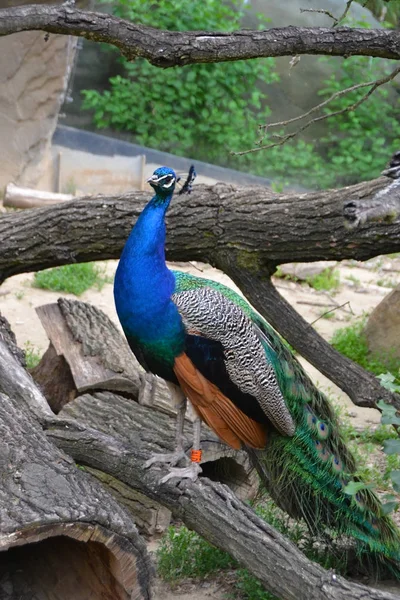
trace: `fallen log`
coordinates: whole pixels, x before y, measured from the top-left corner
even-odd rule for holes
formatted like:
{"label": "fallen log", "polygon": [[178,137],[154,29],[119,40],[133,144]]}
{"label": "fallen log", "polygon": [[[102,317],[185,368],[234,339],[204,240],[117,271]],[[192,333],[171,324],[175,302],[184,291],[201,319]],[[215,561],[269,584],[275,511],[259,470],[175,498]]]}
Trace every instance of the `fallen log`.
{"label": "fallen log", "polygon": [[[78,469],[71,458],[56,448],[47,438],[34,414],[38,412],[38,399],[40,392],[7,347],[4,340],[0,339],[0,365],[4,373],[0,378],[0,511],[1,517],[0,540],[0,596],[2,600],[15,600],[19,598],[40,598],[44,600],[101,600],[149,599],[152,568],[145,546],[128,514],[94,478]],[[20,386],[13,388],[12,379],[16,375],[23,380]],[[50,422],[52,412],[48,410],[41,413]],[[25,387],[25,397],[20,396]],[[46,405],[44,397],[40,406]],[[10,395],[3,392],[7,389]]]}
{"label": "fallen log", "polygon": [[3,202],[4,206],[8,207],[24,209],[38,207],[44,207],[75,199],[74,195],[46,191],[20,187],[10,182],[5,189],[5,193]]}
{"label": "fallen log", "polygon": [[[269,590],[284,600],[320,600],[321,596],[329,600],[395,600],[396,595],[350,582],[311,562],[291,543],[264,521],[257,517],[250,507],[242,503],[226,486],[204,477],[194,483],[188,482],[177,485],[172,481],[161,485],[160,478],[167,473],[166,467],[145,469],[144,464],[151,454],[170,451],[174,444],[174,434],[170,417],[165,413],[154,411],[127,398],[108,391],[81,395],[66,405],[58,416],[47,416],[44,425],[47,439],[72,456],[78,463],[90,468],[92,472],[100,471],[159,503],[170,510],[188,526],[217,546],[227,551],[259,578]],[[99,521],[110,517],[97,504],[94,516]],[[34,382],[30,379],[27,385],[35,406]],[[43,489],[53,486],[53,479],[40,480]],[[31,435],[36,435],[36,424],[30,423]],[[121,524],[121,536],[128,525],[124,520]],[[187,430],[185,444],[190,443]],[[215,438],[208,441],[215,444]]]}

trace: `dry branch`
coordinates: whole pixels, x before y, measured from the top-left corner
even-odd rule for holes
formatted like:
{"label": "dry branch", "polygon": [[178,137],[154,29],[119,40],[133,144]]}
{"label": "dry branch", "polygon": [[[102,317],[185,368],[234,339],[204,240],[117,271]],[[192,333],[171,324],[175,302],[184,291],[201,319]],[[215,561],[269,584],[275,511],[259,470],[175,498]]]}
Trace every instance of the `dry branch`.
{"label": "dry branch", "polygon": [[[397,66],[392,72],[385,76],[378,79],[367,82],[360,83],[338,91],[333,94],[327,99],[298,116],[287,120],[260,125],[258,128],[264,132],[262,136],[257,142],[256,148],[231,153],[235,155],[243,155],[278,146],[283,144],[297,136],[313,124],[330,118],[342,114],[354,111],[363,103],[380,87],[396,78],[400,72],[400,66]],[[345,95],[366,87],[370,87],[368,91],[354,102],[341,109],[332,112],[328,112],[317,117],[311,118],[302,125],[292,132],[284,134],[271,134],[271,137],[278,141],[262,144],[263,139],[267,136],[269,130],[278,127],[286,127],[293,123],[306,118],[320,111],[327,106],[334,100]]]}
{"label": "dry branch", "polygon": [[5,189],[4,202],[4,206],[15,208],[30,208],[47,206],[74,199],[74,196],[70,194],[64,194],[20,187],[10,182]]}
{"label": "dry branch", "polygon": [[164,31],[129,22],[106,14],[78,10],[66,3],[60,6],[44,6],[36,5],[5,8],[0,11],[0,35],[8,35],[16,32],[30,30],[42,30],[47,32],[85,37],[92,41],[106,42],[115,46],[130,60],[140,57],[146,58],[154,65],[162,68],[198,63],[220,62],[264,57],[312,54],[343,56],[361,55],[393,59],[398,59],[400,55],[400,34],[399,30],[349,28],[345,27],[323,28],[288,27],[271,29],[262,31],[212,32],[197,31],[177,32]]}

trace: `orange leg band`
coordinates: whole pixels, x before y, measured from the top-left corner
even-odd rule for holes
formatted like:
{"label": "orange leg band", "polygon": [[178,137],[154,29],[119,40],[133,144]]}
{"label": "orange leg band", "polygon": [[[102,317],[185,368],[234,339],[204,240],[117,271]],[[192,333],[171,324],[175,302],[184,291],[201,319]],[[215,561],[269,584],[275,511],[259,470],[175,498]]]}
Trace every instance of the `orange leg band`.
{"label": "orange leg band", "polygon": [[196,463],[200,463],[201,462],[202,454],[202,450],[198,450],[192,449],[191,452],[191,461]]}

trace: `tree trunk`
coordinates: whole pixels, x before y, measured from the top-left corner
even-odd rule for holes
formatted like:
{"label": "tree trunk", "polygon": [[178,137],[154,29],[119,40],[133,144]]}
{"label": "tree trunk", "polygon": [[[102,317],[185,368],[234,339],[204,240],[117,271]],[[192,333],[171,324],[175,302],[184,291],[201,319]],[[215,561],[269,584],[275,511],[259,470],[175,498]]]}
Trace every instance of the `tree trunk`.
{"label": "tree trunk", "polygon": [[[307,262],[321,260],[366,259],[379,255],[400,251],[400,223],[372,223],[368,227],[351,230],[344,227],[343,207],[345,202],[372,199],[376,192],[387,185],[387,178],[375,180],[336,190],[329,190],[304,194],[276,194],[269,189],[258,187],[240,187],[219,183],[213,186],[197,185],[190,196],[175,196],[167,217],[167,255],[169,260],[201,260],[216,265],[219,251],[236,249],[238,266],[246,266],[250,271],[273,272],[276,265],[288,262]],[[0,283],[12,275],[77,262],[118,258],[134,223],[149,198],[149,192],[131,192],[122,196],[85,198],[46,208],[35,209],[3,215],[0,221],[0,237],[2,241],[2,251],[0,257]]]}
{"label": "tree trunk", "polygon": [[[48,432],[49,439],[81,463],[107,473],[167,507],[178,518],[213,544],[229,553],[261,580],[267,589],[283,600],[319,600],[323,597],[327,600],[371,599],[394,600],[396,596],[349,582],[311,562],[291,543],[269,525],[255,515],[251,508],[239,501],[227,487],[203,477],[196,482],[159,484],[160,478],[167,473],[165,468],[142,469],[144,462],[151,454],[173,450],[173,432],[166,416],[159,413],[157,422],[151,423],[147,416],[149,409],[133,403],[123,397],[105,392],[81,396],[64,407],[60,416],[75,419],[85,430],[76,430],[71,426],[67,430],[54,424]],[[134,427],[135,435],[130,434]]]}
{"label": "tree trunk", "polygon": [[[37,413],[39,391],[1,339],[0,366],[5,374],[0,377],[0,454],[1,476],[0,506],[1,522],[0,545],[0,597],[4,600],[14,600],[18,598],[40,598],[44,600],[84,600],[88,598],[110,600],[149,599],[152,569],[147,551],[131,519],[94,478],[76,468],[74,462],[47,439],[38,422],[29,412]],[[41,410],[41,416],[51,421],[51,410]],[[20,378],[18,387],[13,387],[14,376]],[[40,406],[46,406],[43,397]]]}

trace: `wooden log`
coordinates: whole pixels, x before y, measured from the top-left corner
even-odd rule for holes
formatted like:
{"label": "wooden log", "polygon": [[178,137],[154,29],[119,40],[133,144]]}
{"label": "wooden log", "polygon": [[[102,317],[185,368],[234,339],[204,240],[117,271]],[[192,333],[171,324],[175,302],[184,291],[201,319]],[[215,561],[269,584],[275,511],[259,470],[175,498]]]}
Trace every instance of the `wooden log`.
{"label": "wooden log", "polygon": [[33,189],[20,187],[10,182],[5,189],[5,193],[3,202],[4,206],[23,209],[25,208],[44,207],[75,199],[75,196],[72,195]]}
{"label": "wooden log", "polygon": [[137,405],[134,412],[128,399],[109,392],[82,395],[64,407],[60,414],[69,419],[70,426],[66,429],[54,422],[48,432],[50,439],[79,462],[112,476],[165,506],[187,525],[218,547],[227,551],[262,581],[266,588],[282,600],[397,600],[399,596],[348,581],[331,571],[326,571],[306,558],[298,549],[271,526],[256,515],[250,507],[240,501],[227,486],[204,477],[193,483],[188,481],[177,484],[173,481],[161,485],[160,480],[167,472],[165,466],[143,469],[144,462],[154,453],[169,451],[173,448],[173,432],[170,428],[170,417],[161,413],[152,412],[158,417],[157,422],[147,420],[148,408]]}
{"label": "wooden log", "polygon": [[23,399],[20,395],[21,387],[15,389],[15,395],[8,395],[1,391],[5,388],[13,391],[8,379],[16,374],[20,376],[24,370],[1,340],[2,351],[0,364],[8,375],[0,380],[0,467],[1,479],[0,502],[1,525],[0,536],[0,599],[5,600],[20,598],[40,598],[44,600],[127,600],[131,598],[148,600],[152,569],[146,549],[130,516],[94,478],[78,469],[70,458],[49,442],[36,419],[30,414],[25,401],[37,410],[37,396],[41,394],[28,376],[23,380],[27,391]]}
{"label": "wooden log", "polygon": [[[319,600],[323,597],[327,600],[395,600],[398,596],[348,581],[314,564],[272,527],[255,515],[251,508],[239,501],[227,487],[203,477],[197,482],[187,482],[178,485],[173,481],[161,485],[160,477],[166,474],[166,467],[143,469],[144,463],[151,453],[170,450],[173,445],[170,417],[134,403],[130,400],[109,392],[81,396],[65,406],[60,417],[45,417],[46,434],[49,439],[80,463],[107,474],[160,503],[215,545],[229,552],[262,581],[269,590],[284,600]],[[49,486],[51,495],[60,480],[50,477],[40,481],[40,488],[34,500],[34,510],[40,496]],[[33,380],[28,380],[26,398],[29,407],[29,396],[36,407]],[[158,416],[159,424],[152,419],[149,427],[139,415],[145,412]],[[98,519],[112,519],[113,515],[104,515],[103,504],[97,504]],[[30,424],[27,438],[37,432],[35,425]],[[38,451],[42,449],[46,456],[47,448],[40,439]],[[131,427],[138,422],[137,430],[131,433]],[[4,408],[12,421],[13,415]],[[63,453],[60,465],[67,457]],[[68,598],[80,598],[71,593]],[[49,460],[53,461],[54,454],[49,454]],[[9,446],[1,444],[1,451]],[[26,456],[23,452],[19,452],[18,457]],[[5,378],[9,377],[9,372],[5,370]],[[106,595],[102,598],[119,598]],[[14,515],[21,513],[14,508]],[[0,409],[0,424],[3,413]]]}

